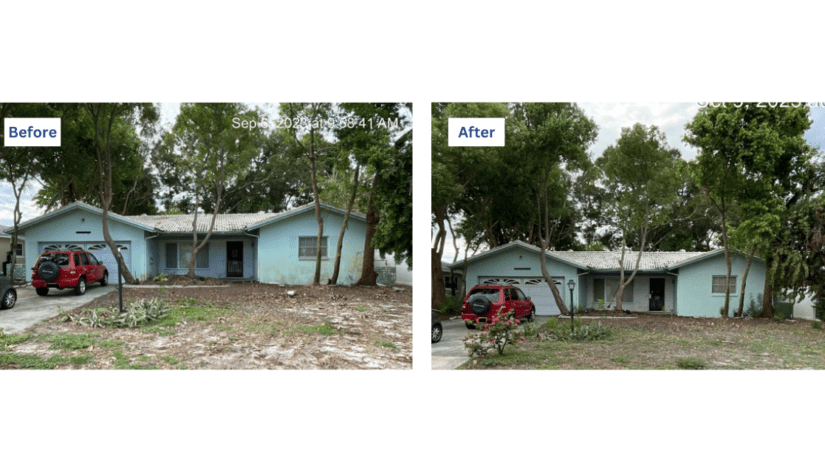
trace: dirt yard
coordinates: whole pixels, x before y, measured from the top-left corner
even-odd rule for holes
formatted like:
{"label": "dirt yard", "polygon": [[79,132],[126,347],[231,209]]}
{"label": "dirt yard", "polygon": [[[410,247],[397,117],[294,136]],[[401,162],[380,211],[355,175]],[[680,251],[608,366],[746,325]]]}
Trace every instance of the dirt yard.
{"label": "dirt yard", "polygon": [[[508,346],[502,356],[493,355],[466,363],[462,368],[527,369],[820,369],[825,369],[825,331],[812,326],[811,321],[775,321],[767,319],[721,319],[680,317],[670,315],[634,314],[630,317],[610,318],[593,318],[585,316],[581,320],[582,324],[602,324],[610,329],[611,335],[604,339],[585,341],[556,340],[546,336],[532,337],[515,347]],[[560,320],[557,326],[569,328],[569,323]],[[545,326],[538,329],[539,334],[548,333]]]}
{"label": "dirt yard", "polygon": [[[395,288],[281,286],[245,283],[219,287],[124,288],[124,308],[132,301],[160,297],[173,308],[169,317],[150,325],[138,328],[91,328],[64,321],[60,316],[39,324],[19,334],[7,335],[0,339],[0,368],[110,369],[115,368],[148,369],[411,369],[412,362],[412,288],[402,286]],[[118,293],[113,292],[73,311],[117,305]]]}

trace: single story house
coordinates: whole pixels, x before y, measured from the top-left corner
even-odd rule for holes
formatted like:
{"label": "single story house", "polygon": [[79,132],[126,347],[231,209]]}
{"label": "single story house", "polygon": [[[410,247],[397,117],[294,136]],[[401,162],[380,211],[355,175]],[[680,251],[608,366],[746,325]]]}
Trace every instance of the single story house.
{"label": "single story house", "polygon": [[[294,285],[311,284],[314,275],[318,226],[313,203],[289,210],[278,213],[218,214],[209,241],[196,257],[196,272],[199,276]],[[135,278],[145,281],[161,274],[186,274],[192,251],[192,214],[123,216],[109,212],[109,231],[118,246],[125,262]],[[107,267],[115,280],[116,260],[104,241],[102,231],[102,210],[82,202],[76,202],[20,224],[20,233],[25,236],[26,280],[31,278],[31,270],[41,252],[56,249],[85,249],[96,255]],[[366,231],[366,217],[353,211],[350,216],[343,242],[338,284],[352,285],[360,277]],[[321,248],[322,256],[321,282],[325,284],[332,275],[337,242],[345,211],[322,203],[321,208],[324,221],[324,231]],[[212,214],[199,214],[197,224],[199,241],[205,237],[212,219]]]}
{"label": "single story house", "polygon": [[[18,236],[17,245],[14,255],[11,260],[15,267],[15,279],[18,280],[25,274],[25,241],[22,237]],[[0,232],[0,262],[5,263],[11,246],[12,235]],[[7,273],[11,271],[8,265],[9,269],[0,269],[0,273]]]}
{"label": "single story house", "polygon": [[[622,301],[623,309],[634,311],[663,311],[685,316],[720,317],[720,309],[724,304],[726,268],[723,249],[706,252],[644,252],[635,278],[625,289]],[[515,241],[468,258],[466,284],[468,288],[481,284],[516,285],[534,301],[538,315],[558,315],[560,311],[541,271],[540,248],[520,241]],[[572,301],[574,307],[598,308],[601,300],[606,307],[615,308],[615,298],[619,280],[621,252],[571,251],[546,251],[547,268],[568,308],[571,298],[568,282],[574,282]],[[764,289],[766,266],[762,259],[754,257],[748,275],[744,297],[746,310],[751,301],[757,302]],[[733,253],[732,258],[730,305],[731,315],[738,306],[741,280],[746,262],[744,255]],[[637,252],[626,252],[624,260],[625,278],[629,277],[635,267]],[[453,269],[462,269],[463,260],[448,266]]]}

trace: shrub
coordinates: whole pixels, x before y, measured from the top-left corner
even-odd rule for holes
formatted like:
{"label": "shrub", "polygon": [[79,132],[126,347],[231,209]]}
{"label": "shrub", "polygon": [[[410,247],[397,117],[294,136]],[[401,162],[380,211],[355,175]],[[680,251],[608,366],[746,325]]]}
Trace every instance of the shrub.
{"label": "shrub", "polygon": [[596,309],[600,311],[604,311],[608,309],[607,308],[603,299],[599,299],[598,301],[597,299],[597,307]]}
{"label": "shrub", "polygon": [[812,328],[815,329],[821,330],[822,328],[822,323],[818,321],[812,321],[811,324]]}
{"label": "shrub", "polygon": [[613,336],[612,331],[609,327],[603,325],[599,322],[583,324],[580,319],[574,319],[571,330],[571,324],[561,324],[557,323],[552,325],[545,323],[544,332],[539,335],[544,340],[550,340],[584,342],[607,339]]}
{"label": "shrub", "polygon": [[441,313],[445,314],[456,313],[460,311],[461,305],[457,302],[451,298],[447,298],[444,303],[442,303],[438,309]]}
{"label": "shrub", "polygon": [[164,318],[170,314],[171,308],[166,305],[163,300],[154,298],[150,300],[143,300],[133,303],[125,312],[121,313],[114,307],[110,308],[100,308],[82,311],[77,315],[68,314],[64,316],[63,321],[70,321],[79,325],[93,327],[136,327],[154,322]]}
{"label": "shrub", "polygon": [[748,307],[743,313],[743,317],[755,319],[760,317],[762,310],[761,305],[757,306],[753,298],[751,297]]}
{"label": "shrub", "polygon": [[689,357],[691,358],[683,358],[677,359],[676,364],[680,369],[684,369],[697,370],[705,369],[706,364],[704,360],[697,358]]}
{"label": "shrub", "polygon": [[538,334],[538,329],[534,323],[526,323],[521,326],[522,333],[525,338],[535,338]]}
{"label": "shrub", "polygon": [[821,319],[819,320],[825,321],[825,297],[821,296],[817,296],[817,298],[814,306],[816,318]]}
{"label": "shrub", "polygon": [[490,351],[495,350],[499,355],[503,354],[504,349],[507,344],[515,344],[520,341],[524,341],[524,337],[521,331],[516,330],[519,324],[519,320],[512,317],[514,311],[510,311],[493,317],[491,322],[484,325],[482,331],[467,334],[463,339],[464,345],[470,357],[482,357],[487,355]]}

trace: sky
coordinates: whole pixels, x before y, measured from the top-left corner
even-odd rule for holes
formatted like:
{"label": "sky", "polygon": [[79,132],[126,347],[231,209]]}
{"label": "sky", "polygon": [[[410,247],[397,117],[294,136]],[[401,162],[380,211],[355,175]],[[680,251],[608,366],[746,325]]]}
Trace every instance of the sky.
{"label": "sky", "polygon": [[[616,142],[620,135],[622,128],[630,127],[636,123],[641,123],[648,126],[655,125],[665,134],[670,147],[679,149],[683,159],[690,160],[695,159],[698,154],[696,149],[682,141],[685,125],[690,122],[700,108],[697,102],[691,103],[578,103],[588,116],[592,118],[599,127],[598,138],[589,151],[591,159],[599,158],[606,148]],[[825,107],[811,108],[812,127],[804,134],[810,145],[825,149]],[[442,260],[451,263],[455,255],[452,236],[448,230],[445,248]],[[457,242],[461,253],[458,259],[462,259],[465,242],[459,238]],[[819,104],[825,106],[825,102]]]}

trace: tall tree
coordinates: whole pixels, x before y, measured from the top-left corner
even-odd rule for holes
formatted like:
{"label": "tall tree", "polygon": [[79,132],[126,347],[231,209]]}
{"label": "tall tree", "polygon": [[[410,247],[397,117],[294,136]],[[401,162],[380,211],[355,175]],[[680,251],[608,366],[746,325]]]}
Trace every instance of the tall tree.
{"label": "tall tree", "polygon": [[[623,292],[636,276],[645,247],[647,236],[651,226],[666,223],[670,204],[676,199],[677,177],[675,169],[675,163],[680,153],[669,148],[664,134],[655,126],[647,127],[641,124],[636,124],[631,128],[623,128],[620,137],[615,144],[608,147],[597,163],[604,170],[606,187],[610,194],[608,203],[618,221],[618,226],[622,233],[622,252],[618,263],[620,271],[620,279],[616,295],[616,310],[621,312]],[[639,239],[639,246],[633,271],[629,277],[625,280],[625,239],[631,231],[637,231]]]}
{"label": "tall tree", "polygon": [[[684,140],[700,150],[694,176],[722,217],[722,236],[726,265],[726,291],[722,317],[728,317],[729,309],[731,264],[727,214],[733,204],[739,201],[749,216],[761,212],[767,215],[776,215],[794,182],[793,173],[802,171],[812,151],[802,136],[810,126],[809,111],[805,105],[773,108],[766,104],[745,103],[703,107],[686,127]],[[766,260],[766,283],[763,293],[763,316],[771,316],[773,311],[770,273],[773,260],[769,255]]]}
{"label": "tall tree", "polygon": [[535,195],[536,213],[539,219],[541,271],[562,314],[568,314],[568,310],[547,268],[546,253],[551,244],[550,237],[557,225],[550,218],[550,199],[559,194],[560,189],[555,188],[559,179],[564,179],[563,171],[572,172],[585,170],[590,163],[587,149],[596,139],[599,127],[574,103],[528,103],[515,106],[515,116],[524,121],[526,128],[526,138],[523,148],[523,162],[528,172],[533,173],[533,184]]}
{"label": "tall tree", "polygon": [[[139,124],[146,126],[156,123],[158,119],[158,113],[156,107],[151,104],[119,103],[89,103],[83,105],[83,109],[87,112],[91,119],[94,128],[93,132],[94,152],[96,156],[102,214],[102,230],[105,241],[110,248],[114,256],[120,256],[115,242],[111,235],[108,225],[108,215],[113,203],[114,166],[116,162],[113,156],[113,145],[119,140],[133,141],[136,137],[134,125]],[[120,271],[127,283],[135,283],[136,281],[122,259]]]}
{"label": "tall tree", "polygon": [[324,129],[322,121],[327,120],[331,110],[331,105],[324,103],[282,103],[280,109],[282,116],[293,121],[302,120],[308,124],[292,124],[291,128],[295,143],[299,146],[303,154],[310,162],[311,181],[316,218],[318,225],[318,231],[316,243],[316,266],[312,284],[320,285],[322,239],[324,226],[320,208],[320,201],[318,192],[317,171],[316,164],[325,149],[320,147]]}
{"label": "tall tree", "polygon": [[[221,211],[224,191],[227,185],[233,185],[249,170],[250,160],[259,152],[261,133],[259,128],[251,129],[232,123],[234,119],[260,121],[264,116],[258,111],[237,103],[195,103],[182,105],[172,131],[166,135],[156,157],[163,173],[161,178],[170,190],[169,196],[184,195],[193,214],[191,252],[188,258],[188,277],[196,279],[196,265],[198,253],[206,246],[213,232],[217,214]],[[208,228],[203,239],[199,241],[197,222],[201,209],[213,212]]]}

